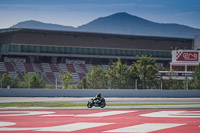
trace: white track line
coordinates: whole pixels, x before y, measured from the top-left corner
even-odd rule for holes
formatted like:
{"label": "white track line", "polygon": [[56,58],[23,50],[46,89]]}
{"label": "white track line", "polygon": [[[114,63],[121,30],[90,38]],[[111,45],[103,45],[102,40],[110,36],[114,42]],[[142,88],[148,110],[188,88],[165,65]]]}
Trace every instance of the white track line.
{"label": "white track line", "polygon": [[41,115],[52,114],[56,112],[44,111],[0,111],[0,116],[20,116],[35,115]]}
{"label": "white track line", "polygon": [[168,117],[172,118],[170,117],[176,118],[174,117],[183,118],[200,118],[200,111],[157,111],[159,112],[154,112],[140,115],[140,116],[147,117]]}
{"label": "white track line", "polygon": [[107,131],[104,132],[113,132],[128,133],[147,133],[151,132],[165,129],[170,128],[171,128],[184,125],[185,124],[180,124],[164,123],[146,123],[144,124],[136,125],[128,127],[121,128]]}
{"label": "white track line", "polygon": [[135,111],[108,111],[106,112],[102,112],[90,114],[77,115],[75,116],[82,117],[103,117],[108,116],[121,114],[133,112],[137,112]]}
{"label": "white track line", "polygon": [[46,117],[51,116],[55,117],[58,116],[56,117],[63,116],[67,116],[82,117],[102,117],[115,115],[127,113],[134,112],[138,112],[136,111],[107,111],[105,112],[101,112],[89,114],[80,114],[82,115],[76,114],[78,115],[72,114],[65,114],[67,115],[63,114],[59,115],[60,114],[56,115],[57,114],[53,115],[55,114],[51,115],[42,115]]}
{"label": "white track line", "polygon": [[80,130],[91,128],[102,126],[113,124],[114,123],[87,123],[84,122],[80,123],[76,123],[64,125],[52,127],[41,128],[41,129],[35,131],[54,131],[58,132],[60,131],[64,132],[68,132]]}
{"label": "white track line", "polygon": [[[67,132],[81,130],[91,128],[102,126],[104,126],[109,125],[114,123],[92,123],[82,122],[80,123],[75,123],[63,125],[55,126],[47,127],[43,127],[27,128],[21,128],[13,127],[15,128],[9,127],[4,127],[0,128],[0,131],[23,131],[27,130],[38,131],[50,131],[63,132]],[[0,123],[5,126],[8,126],[14,123]]]}

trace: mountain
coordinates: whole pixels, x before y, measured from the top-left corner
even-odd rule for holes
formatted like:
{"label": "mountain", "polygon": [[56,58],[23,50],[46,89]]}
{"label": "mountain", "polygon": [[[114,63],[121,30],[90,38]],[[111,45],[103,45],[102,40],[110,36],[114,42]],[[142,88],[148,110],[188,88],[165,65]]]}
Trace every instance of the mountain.
{"label": "mountain", "polygon": [[146,20],[138,17],[137,16],[133,16],[129,14],[125,13],[117,13],[110,16],[104,17],[99,18],[87,24],[83,25],[77,28],[82,31],[103,32],[115,33],[126,34],[143,34],[144,29],[146,34],[146,32],[150,32],[149,29],[151,29],[151,26],[156,26],[156,23],[149,21]]}
{"label": "mountain", "polygon": [[53,30],[69,31],[73,31],[76,30],[74,27],[70,26],[66,26],[54,24],[44,23],[38,21],[32,20],[28,20],[30,21],[26,21],[20,22],[15,25],[11,26],[11,28],[23,28],[38,29]]}
{"label": "mountain", "polygon": [[122,13],[117,13],[109,16],[103,17],[98,18],[84,25],[80,26],[76,28],[69,26],[65,26],[52,24],[48,24],[32,20],[30,21],[21,22],[11,27],[12,28],[26,28],[41,29],[56,30],[77,31],[92,32],[107,33],[124,34],[137,35],[156,36],[175,37],[179,37],[194,38],[195,35],[200,34],[200,29],[193,28],[188,26],[177,24],[170,24],[158,23],[154,22],[135,16],[129,14],[124,12],[120,12]]}
{"label": "mountain", "polygon": [[78,27],[79,30],[84,31],[96,32],[113,33],[126,34],[154,36],[158,36],[177,37],[186,37],[193,38],[195,34],[200,34],[200,29],[196,29],[191,27],[186,26],[177,24],[165,24],[153,22],[142,18],[125,13],[118,13],[105,17],[99,18],[87,24]]}

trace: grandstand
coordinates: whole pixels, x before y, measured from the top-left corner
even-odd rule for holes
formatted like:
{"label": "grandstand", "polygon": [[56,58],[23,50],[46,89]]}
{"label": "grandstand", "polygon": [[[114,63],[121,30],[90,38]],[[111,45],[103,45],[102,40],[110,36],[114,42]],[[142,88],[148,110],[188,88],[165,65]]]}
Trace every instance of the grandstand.
{"label": "grandstand", "polygon": [[97,66],[97,65],[101,66],[105,69],[108,67],[110,60],[116,60],[117,58],[121,58],[122,62],[129,64],[137,60],[137,56],[146,55],[151,56],[156,59],[157,64],[162,66],[166,68],[167,71],[170,67],[170,62],[172,57],[171,52],[176,49],[193,49],[193,39],[183,38],[157,37],[129,35],[107,34],[95,33],[79,32],[57,31],[42,30],[28,29],[2,29],[0,32],[0,74],[7,73],[12,76],[18,76],[20,80],[24,80],[23,77],[25,73],[38,73],[42,74],[45,80],[49,83],[55,83],[56,78],[59,84],[62,79],[58,76],[62,73],[70,72],[72,73],[72,77],[75,83],[78,83],[87,73],[91,71],[93,65]]}

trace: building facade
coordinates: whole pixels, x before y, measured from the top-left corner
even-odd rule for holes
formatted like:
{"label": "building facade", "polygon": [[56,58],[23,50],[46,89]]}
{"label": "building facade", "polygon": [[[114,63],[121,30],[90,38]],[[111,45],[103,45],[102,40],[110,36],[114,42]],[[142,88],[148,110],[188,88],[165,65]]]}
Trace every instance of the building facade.
{"label": "building facade", "polygon": [[[188,38],[177,38],[163,37],[143,36],[129,35],[109,34],[95,33],[81,32],[59,31],[38,30],[30,29],[2,29],[0,32],[0,74],[7,73],[10,75],[17,75],[22,81],[23,79],[24,73],[35,72],[41,73],[48,83],[55,83],[55,80],[61,81],[59,74],[67,72],[72,72],[73,79],[77,84],[85,74],[91,70],[92,65],[100,65],[106,69],[108,66],[110,61],[114,61],[120,58],[123,63],[131,64],[138,59],[138,56],[145,55],[150,56],[156,60],[157,64],[164,67],[169,70],[172,57],[171,52],[176,49],[186,49],[191,50],[194,48],[193,44],[195,40]],[[190,65],[186,68],[189,69]]]}

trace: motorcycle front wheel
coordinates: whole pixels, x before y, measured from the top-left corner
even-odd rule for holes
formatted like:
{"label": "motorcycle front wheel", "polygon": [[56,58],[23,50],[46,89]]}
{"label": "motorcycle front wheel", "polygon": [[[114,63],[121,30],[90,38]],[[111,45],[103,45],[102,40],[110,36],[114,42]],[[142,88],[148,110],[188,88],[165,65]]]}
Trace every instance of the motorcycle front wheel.
{"label": "motorcycle front wheel", "polygon": [[90,102],[88,102],[87,106],[88,108],[92,108],[93,106],[94,105]]}

